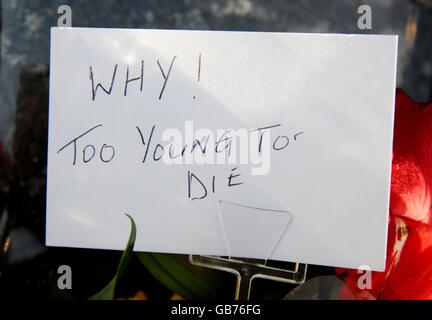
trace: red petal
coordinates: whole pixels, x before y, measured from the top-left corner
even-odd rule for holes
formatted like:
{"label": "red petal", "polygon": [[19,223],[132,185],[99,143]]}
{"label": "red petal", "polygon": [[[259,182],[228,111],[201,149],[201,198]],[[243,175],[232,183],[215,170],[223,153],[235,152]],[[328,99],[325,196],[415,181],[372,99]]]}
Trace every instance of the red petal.
{"label": "red petal", "polygon": [[358,286],[358,280],[364,273],[354,269],[347,269],[345,287],[340,291],[341,299],[358,299],[359,297],[363,300],[365,296],[380,298],[387,285],[387,281],[398,264],[408,235],[407,226],[402,218],[390,216],[387,251],[386,268],[385,272],[372,272],[371,287],[370,289],[360,289]]}
{"label": "red petal", "polygon": [[411,100],[402,90],[398,89],[396,96],[395,125],[394,132],[393,159],[390,208],[392,214],[400,216],[417,221],[427,223],[431,223],[431,209],[432,201],[431,197],[432,185],[432,102],[428,105],[417,103]]}
{"label": "red petal", "polygon": [[409,234],[401,255],[400,260],[392,271],[382,294],[382,298],[387,299],[421,299],[432,298],[432,228],[426,224],[420,227],[409,230]]}

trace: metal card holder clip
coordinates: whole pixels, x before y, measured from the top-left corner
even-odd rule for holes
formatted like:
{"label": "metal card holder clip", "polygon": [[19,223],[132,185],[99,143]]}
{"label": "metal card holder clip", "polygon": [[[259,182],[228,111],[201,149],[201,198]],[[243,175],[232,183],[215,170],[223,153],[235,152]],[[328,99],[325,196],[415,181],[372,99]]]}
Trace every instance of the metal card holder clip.
{"label": "metal card holder clip", "polygon": [[[268,265],[268,260],[275,249],[286,230],[291,220],[292,216],[288,211],[267,209],[249,206],[228,201],[220,200],[218,203],[218,213],[227,252],[229,257],[223,257],[200,255],[189,255],[189,262],[194,265],[218,270],[232,273],[237,276],[235,295],[235,300],[249,300],[251,288],[252,280],[256,278],[260,278],[294,284],[303,284],[306,278],[307,268],[307,264],[296,263],[293,270],[279,268]],[[221,203],[240,206],[246,208],[254,209],[271,212],[288,213],[291,217],[283,228],[275,242],[268,252],[266,259],[248,259],[232,258],[230,246],[228,239],[224,222],[220,208]]]}

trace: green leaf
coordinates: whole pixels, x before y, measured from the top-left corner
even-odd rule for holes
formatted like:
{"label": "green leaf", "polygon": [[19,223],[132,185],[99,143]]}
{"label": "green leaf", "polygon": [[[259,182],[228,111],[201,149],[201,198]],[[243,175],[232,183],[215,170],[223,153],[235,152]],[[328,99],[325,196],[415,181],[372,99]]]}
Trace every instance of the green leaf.
{"label": "green leaf", "polygon": [[114,299],[115,291],[118,281],[122,276],[130,260],[133,250],[134,245],[136,238],[136,226],[134,221],[132,217],[127,214],[125,214],[131,221],[131,230],[129,239],[125,250],[118,265],[116,273],[112,280],[100,291],[89,298],[89,300],[110,300]]}
{"label": "green leaf", "polygon": [[344,282],[336,276],[328,275],[326,276],[321,276],[313,278],[307,281],[293,290],[285,296],[284,300],[340,300],[340,291],[344,285]]}
{"label": "green leaf", "polygon": [[187,255],[152,253],[136,253],[139,259],[153,276],[172,291],[187,299],[210,299],[220,297],[222,292],[230,299],[230,290],[226,288],[225,281],[226,277],[225,272],[218,271],[196,266],[190,264]]}

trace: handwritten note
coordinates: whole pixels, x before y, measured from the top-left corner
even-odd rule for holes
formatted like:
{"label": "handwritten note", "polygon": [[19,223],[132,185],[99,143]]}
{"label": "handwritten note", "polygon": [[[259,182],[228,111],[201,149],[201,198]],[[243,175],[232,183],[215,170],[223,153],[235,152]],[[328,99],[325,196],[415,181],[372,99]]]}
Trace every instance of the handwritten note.
{"label": "handwritten note", "polygon": [[353,268],[368,264],[373,270],[384,270],[385,264],[393,126],[397,36],[238,32],[149,30],[80,28],[51,28],[51,47],[46,245],[123,250],[129,231],[129,222],[123,215],[128,212],[135,220],[138,230],[135,250],[157,252],[217,255],[281,260]]}

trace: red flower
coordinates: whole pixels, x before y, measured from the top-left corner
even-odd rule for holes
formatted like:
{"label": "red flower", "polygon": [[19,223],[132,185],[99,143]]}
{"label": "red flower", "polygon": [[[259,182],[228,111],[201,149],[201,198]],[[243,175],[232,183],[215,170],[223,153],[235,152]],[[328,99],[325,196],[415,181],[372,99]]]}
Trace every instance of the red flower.
{"label": "red flower", "polygon": [[396,90],[396,100],[394,137],[389,226],[386,268],[385,272],[372,272],[372,288],[362,290],[358,285],[358,280],[364,274],[354,270],[335,269],[337,274],[346,273],[345,287],[340,291],[342,299],[432,299],[432,154],[432,103],[426,104],[413,102],[400,88]]}
{"label": "red flower", "polygon": [[396,102],[395,119],[392,174],[390,210],[391,214],[399,216],[415,221],[431,224],[431,202],[432,180],[432,103],[426,105],[412,101],[402,90],[398,89],[396,93]]}

